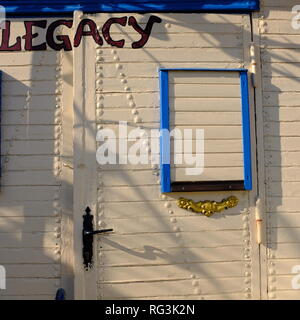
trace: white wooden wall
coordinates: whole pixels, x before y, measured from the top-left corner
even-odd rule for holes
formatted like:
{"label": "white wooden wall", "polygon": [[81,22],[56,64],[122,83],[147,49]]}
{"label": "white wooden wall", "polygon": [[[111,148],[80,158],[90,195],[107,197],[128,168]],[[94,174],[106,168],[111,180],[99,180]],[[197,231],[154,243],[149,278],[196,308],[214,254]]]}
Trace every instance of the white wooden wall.
{"label": "white wooden wall", "polygon": [[[0,264],[5,266],[7,273],[7,290],[0,290],[0,299],[54,299],[57,288],[61,287],[61,254],[60,250],[61,234],[62,202],[62,142],[61,138],[63,97],[62,74],[63,55],[58,52],[49,51],[41,52],[0,52],[0,69],[3,73],[2,90],[2,142],[1,162],[2,170],[0,197]],[[24,23],[20,20],[14,20],[12,24],[12,37],[24,34]]]}
{"label": "white wooden wall", "polygon": [[187,150],[175,150],[176,148],[172,140],[171,149],[172,156],[171,159],[171,181],[205,181],[240,180],[244,180],[243,161],[242,124],[242,115],[240,81],[240,76],[239,72],[213,71],[169,71],[169,78],[170,123],[170,130],[179,130],[187,143],[190,142],[185,135],[184,130],[193,130],[192,143],[193,148],[190,153],[191,157],[196,157],[196,129],[200,129],[204,130],[204,149],[198,150],[198,157],[201,157],[204,151],[204,171],[199,175],[189,175],[186,169],[196,167],[187,163],[183,155],[179,164],[176,164],[174,155],[183,153],[187,154]]}
{"label": "white wooden wall", "polygon": [[[236,193],[241,204],[223,219],[211,219],[201,218],[176,208],[176,198],[160,195],[158,166],[137,167],[124,165],[117,168],[106,166],[98,171],[98,213],[97,220],[99,227],[114,227],[116,235],[103,238],[98,247],[99,261],[97,272],[98,298],[249,298],[258,296],[253,287],[253,261],[249,239],[251,226],[248,197],[243,193]],[[63,55],[52,51],[40,52],[0,52],[0,68],[3,72],[2,135],[2,171],[0,201],[0,263],[8,269],[8,290],[0,292],[0,299],[53,299],[57,288],[64,285],[62,275],[64,266],[61,245],[62,214],[67,201],[63,189],[71,186],[71,177],[63,178],[61,127],[64,125],[70,133],[71,113],[67,124],[62,121],[63,96],[61,87]],[[298,1],[263,0],[259,20],[262,68],[267,225],[267,281],[268,293],[264,298],[275,299],[299,299],[299,291],[291,289],[292,268],[300,263],[300,218],[298,205],[300,189],[299,158],[300,151],[299,70],[300,32],[291,28],[291,9]],[[158,67],[242,68],[245,61],[243,21],[240,15],[188,15],[187,21],[181,14],[160,15],[163,19],[162,30],[155,26],[145,49],[132,51],[130,44],[134,35],[131,28],[125,49],[99,48],[95,53],[98,106],[97,117],[98,127],[116,128],[116,121],[127,120],[135,127],[158,127],[159,117],[158,84]],[[223,198],[223,193],[186,195],[194,200]],[[23,22],[18,20],[13,23],[12,38],[23,30]],[[101,94],[105,94],[105,110],[101,110]],[[97,16],[99,25],[107,19],[106,15]],[[64,166],[72,168],[71,156]],[[115,30],[114,35],[120,35],[119,30]]]}
{"label": "white wooden wall", "polygon": [[[100,236],[96,254],[97,269],[86,273],[86,283],[83,279],[81,261],[78,259],[76,292],[78,298],[85,298],[84,285],[87,291],[97,291],[98,299],[176,299],[246,299],[259,297],[258,273],[253,271],[257,260],[255,244],[251,245],[251,197],[248,192],[217,193],[196,193],[183,195],[196,201],[209,199],[219,201],[232,194],[239,198],[239,205],[233,209],[210,219],[178,208],[175,201],[184,194],[162,195],[160,189],[159,165],[98,165],[97,176],[89,170],[95,161],[93,157],[94,147],[90,137],[93,133],[93,123],[97,123],[97,129],[110,128],[116,129],[120,120],[128,121],[130,128],[159,128],[159,67],[239,68],[249,66],[248,51],[250,22],[248,16],[238,15],[159,14],[164,23],[154,26],[151,36],[145,48],[132,51],[130,47],[133,35],[131,28],[126,27],[124,32],[115,31],[115,37],[126,38],[126,48],[116,49],[107,46],[97,47],[89,42],[84,50],[76,51],[78,76],[82,76],[80,54],[85,64],[83,78],[87,91],[78,81],[78,99],[75,122],[78,126],[76,143],[81,143],[87,154],[81,154],[80,147],[76,155],[81,172],[74,184],[78,196],[75,200],[75,215],[79,218],[85,205],[91,205],[99,228],[114,228],[114,234]],[[110,15],[88,15],[96,20],[98,25],[102,25]],[[90,126],[84,130],[82,117],[86,115]],[[147,21],[149,15],[141,16],[134,14],[140,21]],[[82,95],[86,95],[84,105],[80,110]],[[98,288],[94,288],[96,276]],[[94,104],[96,117],[91,108]],[[96,61],[96,71],[92,62]],[[92,91],[95,87],[96,96]]]}
{"label": "white wooden wall", "polygon": [[292,7],[300,3],[296,1],[262,0],[262,11],[260,15],[259,28],[261,43],[262,75],[263,87],[264,135],[266,184],[267,232],[268,259],[267,263],[268,299],[299,299],[300,291],[292,289],[292,278],[297,275],[292,273],[292,268],[300,264],[300,214],[299,207],[300,185],[300,121],[300,109],[299,105],[300,93],[300,71],[299,66],[300,30],[294,30],[291,25],[292,17]]}

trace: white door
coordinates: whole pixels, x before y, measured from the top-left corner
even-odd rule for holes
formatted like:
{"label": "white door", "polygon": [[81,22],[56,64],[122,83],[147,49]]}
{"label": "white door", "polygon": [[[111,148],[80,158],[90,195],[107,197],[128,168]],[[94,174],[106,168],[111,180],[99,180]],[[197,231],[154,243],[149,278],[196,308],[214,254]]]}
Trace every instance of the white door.
{"label": "white door", "polygon": [[[78,11],[75,16],[75,26],[85,19],[96,21],[104,45],[97,45],[91,36],[84,37],[81,44],[74,52],[74,96],[75,134],[74,138],[75,238],[75,299],[260,299],[260,264],[259,247],[256,241],[255,212],[256,187],[254,106],[252,89],[249,81],[251,127],[253,187],[251,191],[181,192],[161,194],[160,167],[156,164],[122,164],[121,148],[125,152],[125,144],[132,146],[132,140],[119,138],[119,121],[127,121],[129,131],[138,128],[148,130],[160,127],[160,101],[159,68],[179,69],[235,69],[250,68],[251,23],[249,15],[201,14],[112,14],[82,15]],[[94,216],[94,229],[113,228],[113,233],[94,236],[93,268],[85,272],[82,257],[82,216],[88,205]],[[231,87],[224,87],[218,92],[219,106],[226,106],[223,113],[215,109],[215,116],[207,116],[206,125],[210,127],[209,135],[220,134],[219,119],[231,120],[223,134],[235,144],[237,138],[233,136],[235,116],[230,110]],[[237,206],[209,217],[179,208],[176,201],[182,197],[196,202],[206,200],[220,201],[234,195],[239,201]],[[96,142],[97,131],[110,128],[116,135],[116,164],[98,164],[95,154],[103,142]],[[224,176],[236,178],[242,173],[236,164],[238,156],[232,155],[232,161],[222,167],[222,158],[211,157],[207,163],[209,172],[216,178]],[[189,110],[181,110],[182,117],[191,123],[195,120]],[[213,97],[207,93],[200,97],[213,106]],[[188,99],[198,89],[187,89]],[[172,177],[180,175],[181,170],[171,173]],[[176,113],[173,119],[182,119]],[[117,23],[110,18],[120,18]]]}

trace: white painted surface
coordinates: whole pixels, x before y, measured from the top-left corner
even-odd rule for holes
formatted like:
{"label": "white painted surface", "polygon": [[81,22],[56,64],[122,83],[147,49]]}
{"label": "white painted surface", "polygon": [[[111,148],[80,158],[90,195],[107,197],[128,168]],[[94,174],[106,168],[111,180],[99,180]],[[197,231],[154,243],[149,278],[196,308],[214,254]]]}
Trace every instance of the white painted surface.
{"label": "white painted surface", "polygon": [[[61,171],[62,167],[61,159],[62,89],[59,81],[63,80],[61,69],[62,55],[58,52],[49,51],[41,52],[0,52],[0,68],[3,73],[2,90],[2,150],[1,154],[2,166],[0,201],[0,264],[5,266],[7,273],[7,290],[0,290],[0,299],[54,299],[57,288],[61,287],[61,220],[63,203]],[[24,31],[24,23],[19,19],[12,22],[12,36]]]}
{"label": "white painted surface", "polygon": [[[194,140],[188,156],[195,160],[196,153],[204,158],[204,168],[202,173],[197,175],[188,175],[186,169],[193,167],[187,163],[183,154],[185,146],[181,145],[182,150],[176,150],[173,138],[171,141],[171,181],[203,181],[244,180],[242,133],[242,118],[240,80],[240,75],[238,72],[214,71],[169,71],[169,78],[170,127],[170,130],[180,130],[182,137],[188,142],[186,138],[187,133],[183,130],[193,130],[191,139],[196,140],[196,129],[200,129],[204,130],[203,141],[203,150],[198,150]],[[217,135],[212,139],[206,136],[207,129]],[[174,164],[176,154],[181,155],[181,163]],[[232,137],[230,138],[224,138],[224,132]],[[236,161],[233,165],[232,160],[233,155]]]}
{"label": "white painted surface", "polygon": [[[97,228],[114,228],[114,234],[100,236],[95,257],[97,277],[93,276],[94,270],[82,275],[78,263],[77,298],[83,299],[93,293],[95,282],[97,280],[97,296],[92,297],[97,299],[166,298],[244,298],[258,298],[259,283],[252,279],[252,264],[256,243],[250,244],[250,232],[252,225],[250,212],[253,194],[246,192],[223,192],[161,195],[158,166],[144,165],[98,165],[97,174],[90,178],[92,187],[97,181],[97,188],[90,188],[91,195],[86,195],[89,173],[80,175],[80,171],[92,165],[89,152],[97,152],[92,142],[87,140],[95,121],[98,129],[105,128],[116,129],[119,120],[127,121],[131,128],[159,128],[159,88],[158,71],[160,67],[240,68],[249,64],[249,58],[244,54],[250,42],[246,36],[250,24],[247,16],[214,15],[158,14],[164,22],[154,25],[150,39],[143,49],[96,47],[88,41],[84,52],[77,50],[77,59],[84,59],[83,83],[89,82],[84,93],[80,93],[82,86],[78,81],[78,106],[82,106],[79,98],[85,95],[85,108],[81,107],[78,117],[77,135],[78,149],[75,155],[80,166],[74,185],[78,199],[77,224],[81,223],[82,210],[89,200],[94,205],[94,195],[97,191],[97,211],[93,209]],[[187,104],[177,101],[174,105],[176,112],[176,124],[183,128],[204,126],[212,143],[207,146],[213,152],[225,150],[223,138],[230,142],[231,150],[237,153],[229,156],[226,162],[230,170],[219,169],[218,174],[222,176],[227,172],[240,179],[241,130],[232,126],[232,130],[223,130],[233,122],[237,127],[241,125],[241,113],[236,111],[240,106],[240,90],[237,79],[224,74],[221,78],[211,78],[207,75],[200,80],[182,77],[180,81],[173,79],[176,96],[186,97]],[[209,199],[219,201],[233,194],[240,199],[239,206],[210,219],[178,208],[175,201],[182,195],[196,201]],[[220,165],[221,159],[208,156],[210,174],[216,174],[214,167]],[[80,112],[89,112],[89,129],[82,129]],[[204,106],[204,115],[200,118],[196,102],[189,103],[195,96]],[[90,16],[100,23],[108,17],[104,14]],[[147,21],[148,15],[133,14],[141,21]],[[121,36],[131,43],[131,35],[124,32]],[[227,80],[231,83],[226,88],[222,86]],[[199,88],[193,87],[194,81],[199,82]],[[91,91],[95,84],[96,97]],[[82,154],[82,149],[91,151]],[[95,112],[94,120],[90,110]],[[212,98],[206,105],[207,97]]]}
{"label": "white painted surface", "polygon": [[[259,298],[259,266],[262,270],[261,279],[262,297],[273,299],[299,299],[299,291],[292,289],[292,268],[300,263],[299,243],[300,239],[299,209],[300,179],[299,161],[300,97],[298,82],[300,77],[299,32],[291,28],[291,8],[297,1],[277,1],[265,0],[255,28],[259,35],[262,70],[262,85],[257,88],[257,94],[262,96],[264,119],[258,121],[258,132],[263,131],[264,163],[259,161],[259,173],[264,165],[267,220],[266,264],[262,253],[260,267],[256,250],[253,217],[243,210],[252,209],[247,194],[234,193],[240,200],[239,206],[218,218],[207,219],[177,208],[176,201],[182,194],[166,197],[160,195],[157,167],[136,165],[102,166],[94,177],[94,183],[98,182],[98,198],[96,220],[100,227],[113,227],[116,233],[102,237],[98,245],[97,267],[92,277],[87,277],[86,284],[93,284],[93,291],[87,293],[94,298],[181,299],[224,299]],[[72,150],[70,137],[65,140],[64,160],[71,172],[61,172],[61,115],[55,108],[60,70],[57,70],[59,55],[56,51],[40,52],[0,52],[0,68],[3,72],[2,127],[3,169],[0,198],[0,263],[6,266],[8,276],[7,291],[1,291],[0,299],[53,299],[57,288],[64,285],[63,275],[72,263],[72,258],[60,250],[72,246],[70,242],[61,247],[60,230],[71,235],[73,226],[66,216],[62,225],[59,218],[62,207],[68,207],[68,214],[72,213],[72,205],[63,188],[72,193]],[[249,18],[237,15],[191,14],[162,14],[163,23],[154,26],[152,34],[145,48],[133,51],[130,47],[132,36],[136,37],[131,28],[124,29],[129,35],[124,49],[100,48],[101,52],[92,50],[87,57],[89,64],[89,81],[94,81],[94,69],[102,67],[103,85],[95,89],[96,97],[104,96],[104,113],[93,120],[99,125],[115,129],[117,120],[127,120],[133,129],[138,125],[158,129],[159,122],[158,67],[188,68],[228,68],[249,67]],[[182,77],[179,84],[175,78],[176,94],[185,98],[172,104],[180,128],[203,126],[208,139],[216,141],[221,137],[232,142],[240,133],[239,127],[223,130],[234,121],[239,125],[239,118],[235,116],[237,98],[231,96],[238,91],[219,90],[216,97],[198,97],[204,93],[216,93],[209,78],[205,78],[205,91],[191,90],[190,84],[195,84],[191,77]],[[241,160],[240,155],[232,153],[225,162],[226,172],[214,169],[222,160],[218,154],[206,156],[207,171],[211,177],[234,173]],[[195,200],[206,199],[221,200],[227,193],[185,194]],[[94,118],[94,92],[89,92],[89,117]],[[87,197],[75,210],[79,224],[83,207],[91,201]],[[23,30],[22,21],[14,21],[12,37]],[[71,132],[72,115],[68,115],[65,111],[65,131]],[[197,120],[198,102],[208,116]],[[77,275],[83,276],[80,253],[77,259]],[[135,124],[130,101],[135,104],[139,119]],[[108,18],[106,14],[93,16],[100,24]],[[134,14],[138,19],[146,21],[147,15]],[[222,117],[223,107],[230,117]],[[114,36],[120,35],[118,30],[112,30]],[[75,252],[81,249],[79,239]],[[77,132],[76,142],[80,140],[81,134]],[[97,196],[94,186],[92,198]],[[87,184],[81,184],[79,193]]]}
{"label": "white painted surface", "polygon": [[262,10],[266,15],[260,19],[260,34],[262,45],[261,51],[262,63],[263,98],[264,124],[265,165],[266,185],[267,235],[266,249],[267,253],[267,287],[269,299],[299,299],[299,290],[292,289],[292,279],[297,275],[292,273],[293,267],[300,264],[299,228],[299,185],[300,177],[298,156],[299,152],[299,102],[298,98],[299,84],[299,30],[294,30],[291,25],[292,13],[292,8],[298,1],[274,1],[264,0]]}

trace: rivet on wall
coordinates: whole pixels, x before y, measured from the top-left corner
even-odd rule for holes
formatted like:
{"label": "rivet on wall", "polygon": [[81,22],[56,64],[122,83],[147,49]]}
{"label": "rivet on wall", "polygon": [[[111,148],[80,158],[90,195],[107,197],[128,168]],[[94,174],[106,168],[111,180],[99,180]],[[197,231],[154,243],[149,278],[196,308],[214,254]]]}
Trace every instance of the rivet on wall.
{"label": "rivet on wall", "polygon": [[250,230],[250,218],[249,220],[250,211],[249,209],[245,209],[242,213],[243,227],[243,233],[244,253],[244,257],[245,261],[244,268],[245,272],[244,273],[244,282],[245,286],[244,291],[244,298],[246,299],[250,299],[252,298],[251,287],[251,280],[252,282],[251,275],[252,264],[251,259],[251,251]]}

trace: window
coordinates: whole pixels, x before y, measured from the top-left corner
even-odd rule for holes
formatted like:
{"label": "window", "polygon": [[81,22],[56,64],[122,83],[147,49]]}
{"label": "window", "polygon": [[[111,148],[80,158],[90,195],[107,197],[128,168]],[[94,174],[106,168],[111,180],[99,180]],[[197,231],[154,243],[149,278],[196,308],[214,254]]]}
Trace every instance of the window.
{"label": "window", "polygon": [[160,69],[161,132],[161,188],[162,192],[244,190],[252,190],[250,125],[248,78],[246,69]]}

